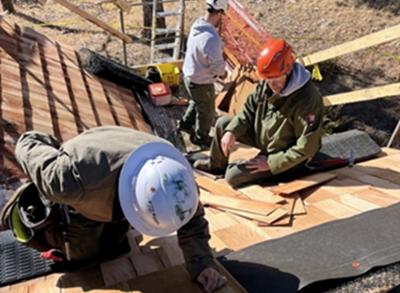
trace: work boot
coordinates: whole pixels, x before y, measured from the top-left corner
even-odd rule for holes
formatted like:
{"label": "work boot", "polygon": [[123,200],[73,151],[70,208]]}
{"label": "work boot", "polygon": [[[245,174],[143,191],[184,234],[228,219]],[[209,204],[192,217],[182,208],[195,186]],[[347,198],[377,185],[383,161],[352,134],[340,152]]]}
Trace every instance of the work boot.
{"label": "work boot", "polygon": [[190,140],[193,144],[206,147],[209,148],[211,144],[212,140],[212,138],[208,136],[204,138],[200,138],[200,139],[194,134],[190,136]]}
{"label": "work boot", "polygon": [[177,130],[180,131],[185,132],[189,134],[192,134],[193,132],[193,126],[191,126],[184,124],[181,122],[179,122],[178,125]]}
{"label": "work boot", "polygon": [[220,175],[224,174],[225,170],[220,168],[215,168],[212,166],[210,158],[206,159],[199,159],[194,162],[193,167],[199,170],[204,171],[210,173],[214,175]]}

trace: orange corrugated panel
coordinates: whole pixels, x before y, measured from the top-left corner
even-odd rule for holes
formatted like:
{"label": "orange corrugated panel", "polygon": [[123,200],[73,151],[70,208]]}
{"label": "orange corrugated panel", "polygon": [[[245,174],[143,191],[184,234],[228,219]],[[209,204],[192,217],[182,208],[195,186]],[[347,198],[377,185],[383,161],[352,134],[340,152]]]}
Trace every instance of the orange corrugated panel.
{"label": "orange corrugated panel", "polygon": [[221,33],[224,43],[224,49],[225,57],[228,63],[232,68],[239,64],[244,65],[250,63],[255,64],[259,50],[271,37],[267,32],[247,10],[236,0],[229,0],[229,5]]}

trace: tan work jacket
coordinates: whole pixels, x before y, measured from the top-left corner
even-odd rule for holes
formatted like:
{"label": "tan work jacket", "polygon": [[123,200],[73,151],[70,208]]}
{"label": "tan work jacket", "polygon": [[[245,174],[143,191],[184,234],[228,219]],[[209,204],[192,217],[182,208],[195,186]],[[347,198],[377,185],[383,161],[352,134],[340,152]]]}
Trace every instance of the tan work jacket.
{"label": "tan work jacket", "polygon": [[[70,206],[83,216],[91,220],[101,222],[112,222],[114,197],[117,196],[119,175],[125,161],[131,152],[144,143],[152,141],[166,141],[155,136],[127,128],[115,126],[104,126],[88,130],[62,144],[52,136],[38,131],[29,131],[22,135],[18,141],[15,152],[16,159],[21,165],[24,171],[36,185],[41,193],[50,201]],[[208,243],[209,237],[208,224],[204,217],[203,207],[201,205],[192,220],[178,231],[178,239],[184,254],[188,269],[192,277],[196,276],[206,267],[216,267]]]}

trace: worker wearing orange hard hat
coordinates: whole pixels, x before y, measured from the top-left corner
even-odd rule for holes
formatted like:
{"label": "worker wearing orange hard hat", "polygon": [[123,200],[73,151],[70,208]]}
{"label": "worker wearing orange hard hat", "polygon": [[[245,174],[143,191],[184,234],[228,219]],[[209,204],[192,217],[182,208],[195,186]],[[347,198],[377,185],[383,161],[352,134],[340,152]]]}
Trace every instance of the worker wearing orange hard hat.
{"label": "worker wearing orange hard hat", "polygon": [[[209,159],[198,159],[194,164],[195,168],[211,173],[224,175],[227,180],[234,188],[253,183],[261,183],[278,174],[282,175],[293,172],[299,169],[311,158],[317,153],[321,146],[323,107],[322,96],[312,82],[310,73],[300,63],[296,62],[292,48],[286,41],[278,39],[271,39],[260,50],[257,61],[257,70],[261,79],[256,88],[248,97],[240,113],[233,117],[226,116],[221,118],[217,121],[215,134],[211,146]],[[261,151],[252,159],[229,164],[229,153],[233,151],[236,140],[257,148]]]}

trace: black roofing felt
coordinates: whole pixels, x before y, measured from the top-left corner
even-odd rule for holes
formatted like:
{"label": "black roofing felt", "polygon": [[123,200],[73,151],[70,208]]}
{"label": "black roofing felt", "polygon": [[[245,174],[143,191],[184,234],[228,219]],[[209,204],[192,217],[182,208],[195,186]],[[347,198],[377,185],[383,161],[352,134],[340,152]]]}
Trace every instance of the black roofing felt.
{"label": "black roofing felt", "polygon": [[352,277],[361,275],[373,268],[394,263],[400,261],[400,203],[389,207],[368,212],[350,218],[334,221],[278,239],[269,240],[229,254],[221,262],[227,269],[245,288],[249,293],[260,292],[288,293],[296,292],[308,285],[318,281]]}

